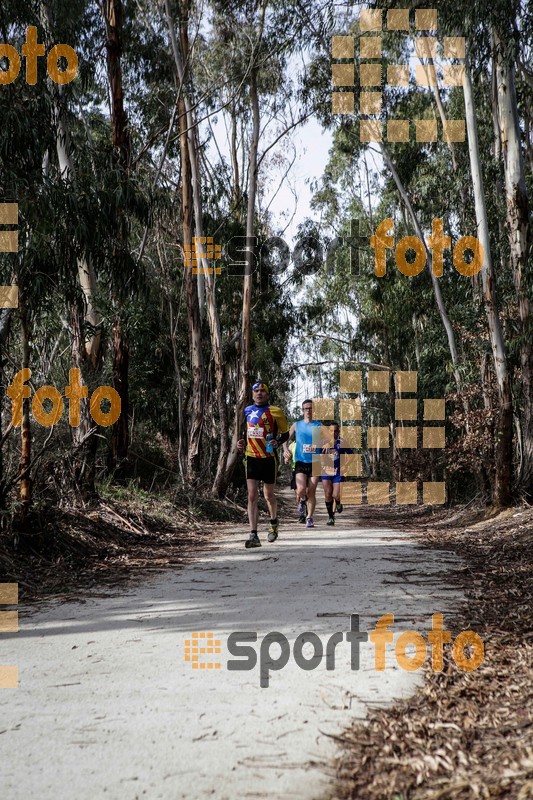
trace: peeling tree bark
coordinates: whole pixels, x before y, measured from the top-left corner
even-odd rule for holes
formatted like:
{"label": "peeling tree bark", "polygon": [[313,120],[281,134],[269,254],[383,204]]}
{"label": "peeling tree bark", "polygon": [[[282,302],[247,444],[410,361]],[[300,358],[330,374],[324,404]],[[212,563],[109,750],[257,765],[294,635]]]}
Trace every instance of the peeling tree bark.
{"label": "peeling tree bark", "polygon": [[506,352],[495,292],[495,279],[492,260],[477,131],[477,124],[468,56],[465,63],[463,87],[465,100],[465,111],[468,135],[468,142],[478,235],[484,250],[484,265],[481,271],[483,290],[483,298],[488,327],[498,391],[498,414],[495,427],[495,478],[493,504],[497,507],[509,506],[512,500],[513,453],[512,448],[513,426],[513,404],[510,377]]}
{"label": "peeling tree bark", "polygon": [[527,289],[528,283],[527,276],[528,260],[531,244],[530,216],[518,116],[513,64],[505,59],[502,39],[499,33],[495,32],[497,106],[499,122],[499,134],[504,162],[507,223],[513,279],[516,293],[520,322],[521,335],[520,354],[522,396],[523,402],[521,431],[522,437],[522,453],[520,473],[518,479],[521,488],[531,497],[533,493],[533,329],[531,323],[531,304]]}

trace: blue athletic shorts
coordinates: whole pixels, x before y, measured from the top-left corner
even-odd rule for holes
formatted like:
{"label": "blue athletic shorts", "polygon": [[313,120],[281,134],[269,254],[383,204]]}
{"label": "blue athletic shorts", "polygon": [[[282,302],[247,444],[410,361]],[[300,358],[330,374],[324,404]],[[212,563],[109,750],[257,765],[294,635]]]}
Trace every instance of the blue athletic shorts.
{"label": "blue athletic shorts", "polygon": [[337,474],[333,476],[329,475],[323,475],[321,478],[322,481],[332,481],[333,484],[340,484],[343,480],[343,476],[339,474]]}

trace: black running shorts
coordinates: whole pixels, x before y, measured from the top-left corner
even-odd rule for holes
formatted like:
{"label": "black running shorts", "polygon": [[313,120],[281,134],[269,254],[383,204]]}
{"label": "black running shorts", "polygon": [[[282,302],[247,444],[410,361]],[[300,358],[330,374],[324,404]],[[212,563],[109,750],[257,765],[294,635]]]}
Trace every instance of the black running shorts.
{"label": "black running shorts", "polygon": [[262,458],[247,456],[245,461],[246,469],[246,478],[264,482],[266,484],[275,484],[277,475],[277,458],[273,456]]}
{"label": "black running shorts", "polygon": [[312,463],[308,463],[299,461],[296,461],[295,466],[295,474],[302,473],[308,477],[312,477]]}

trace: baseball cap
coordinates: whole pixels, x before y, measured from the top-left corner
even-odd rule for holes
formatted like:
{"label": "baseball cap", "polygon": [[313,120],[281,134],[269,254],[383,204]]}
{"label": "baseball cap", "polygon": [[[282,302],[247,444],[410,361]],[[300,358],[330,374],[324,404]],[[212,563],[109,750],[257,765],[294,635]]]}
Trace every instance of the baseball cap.
{"label": "baseball cap", "polygon": [[254,391],[263,390],[268,393],[268,387],[266,383],[262,382],[256,382],[252,387],[252,391]]}

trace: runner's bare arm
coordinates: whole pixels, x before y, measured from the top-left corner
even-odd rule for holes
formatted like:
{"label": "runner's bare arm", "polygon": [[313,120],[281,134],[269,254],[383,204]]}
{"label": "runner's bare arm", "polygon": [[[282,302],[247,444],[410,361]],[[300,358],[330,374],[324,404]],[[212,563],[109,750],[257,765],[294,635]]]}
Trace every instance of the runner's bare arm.
{"label": "runner's bare arm", "polygon": [[246,427],[243,425],[241,429],[241,438],[238,440],[236,445],[239,452],[243,451],[246,447],[247,439]]}
{"label": "runner's bare arm", "polygon": [[288,446],[290,441],[294,438],[295,434],[296,427],[296,423],[293,423],[289,430],[287,437],[283,441],[283,445],[285,462],[288,463],[289,460],[292,460],[292,454],[291,454]]}

